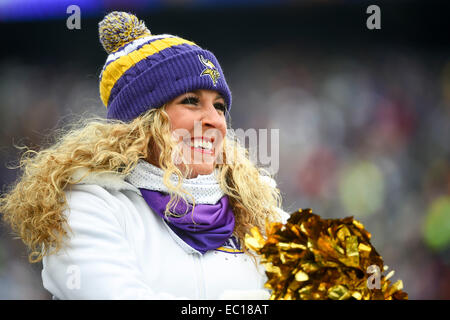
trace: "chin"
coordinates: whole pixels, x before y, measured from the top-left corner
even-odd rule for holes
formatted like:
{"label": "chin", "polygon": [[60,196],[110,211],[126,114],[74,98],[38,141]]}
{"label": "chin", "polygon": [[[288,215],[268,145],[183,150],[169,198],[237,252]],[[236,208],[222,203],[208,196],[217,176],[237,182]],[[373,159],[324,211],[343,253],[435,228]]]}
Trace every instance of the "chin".
{"label": "chin", "polygon": [[214,164],[198,164],[194,165],[191,165],[192,173],[191,171],[190,178],[194,178],[198,176],[199,175],[207,175],[212,173],[214,169]]}

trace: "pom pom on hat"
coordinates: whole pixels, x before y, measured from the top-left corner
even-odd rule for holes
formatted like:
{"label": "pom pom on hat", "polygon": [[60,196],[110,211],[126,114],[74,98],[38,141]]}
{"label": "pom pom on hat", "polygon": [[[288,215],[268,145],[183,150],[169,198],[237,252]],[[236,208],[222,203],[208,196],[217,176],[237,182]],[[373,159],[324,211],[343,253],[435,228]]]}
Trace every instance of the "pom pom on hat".
{"label": "pom pom on hat", "polygon": [[132,41],[141,37],[151,35],[151,33],[145,25],[144,21],[140,20],[134,15],[130,13],[114,11],[108,14],[99,24],[99,37],[102,45],[108,54],[112,53],[124,45]]}

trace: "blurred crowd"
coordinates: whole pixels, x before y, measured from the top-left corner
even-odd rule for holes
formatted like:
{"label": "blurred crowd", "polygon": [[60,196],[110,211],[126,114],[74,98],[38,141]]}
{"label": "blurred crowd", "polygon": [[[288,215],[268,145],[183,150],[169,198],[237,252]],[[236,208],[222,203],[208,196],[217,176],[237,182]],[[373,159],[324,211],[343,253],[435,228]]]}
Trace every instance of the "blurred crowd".
{"label": "blurred crowd", "polygon": [[[297,47],[285,42],[262,50],[253,50],[250,46],[245,53],[226,52],[218,54],[233,93],[232,128],[279,129],[279,169],[274,174],[283,196],[283,209],[290,213],[300,208],[312,208],[314,212],[326,218],[342,218],[350,215],[361,221],[372,236],[372,242],[391,270],[395,270],[394,281],[400,279],[411,299],[450,299],[450,58],[436,53],[416,53],[400,48],[359,49],[327,53],[317,48]],[[87,114],[106,115],[98,93],[98,69],[83,69],[69,64],[55,68],[12,59],[0,61],[0,185],[12,183],[19,171],[5,168],[17,161],[18,151],[13,145],[38,146],[48,141],[48,134],[75,116]],[[9,229],[3,226],[0,230],[0,299],[47,299],[50,295],[43,289],[40,274],[40,264],[30,265],[27,261],[27,253],[21,242],[13,237]]]}
{"label": "blurred crowd", "polygon": [[312,208],[315,213],[327,218],[340,218],[352,216],[361,221],[372,235],[372,242],[383,257],[386,265],[395,272],[394,280],[401,279],[411,299],[450,299],[450,59],[441,58],[437,55],[412,53],[404,49],[375,48],[332,54],[288,46],[280,46],[248,56],[229,70],[233,78],[234,95],[238,97],[231,114],[240,127],[280,128],[280,169],[276,175],[278,185],[284,196],[284,211],[293,212],[300,208]]}

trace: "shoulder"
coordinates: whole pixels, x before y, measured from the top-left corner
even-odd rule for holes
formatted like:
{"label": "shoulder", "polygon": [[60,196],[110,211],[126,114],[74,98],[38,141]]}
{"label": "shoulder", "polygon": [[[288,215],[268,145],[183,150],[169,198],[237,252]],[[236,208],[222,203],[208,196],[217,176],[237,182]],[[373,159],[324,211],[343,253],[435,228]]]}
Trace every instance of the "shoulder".
{"label": "shoulder", "polygon": [[129,191],[140,195],[140,190],[124,180],[125,176],[117,173],[103,172],[89,172],[84,168],[76,170],[71,179],[78,182],[76,184],[68,186],[65,191],[66,197],[69,204],[95,201],[96,202],[102,203],[107,206],[114,206],[114,203],[122,199],[122,201],[124,192]]}
{"label": "shoulder", "polygon": [[94,184],[76,184],[69,187],[65,189],[65,193],[67,202],[70,209],[74,206],[79,207],[107,207],[112,205],[115,201],[116,196],[116,192],[108,189],[102,186]]}
{"label": "shoulder", "polygon": [[121,191],[128,190],[133,191],[139,193],[139,190],[131,184],[125,181],[125,176],[118,173],[106,172],[90,172],[85,168],[80,168],[71,176],[72,180],[79,181],[76,186],[83,185],[95,185],[101,187],[106,190],[115,191]]}
{"label": "shoulder", "polygon": [[67,206],[64,212],[71,227],[76,227],[85,226],[93,224],[98,225],[99,221],[107,222],[116,224],[122,206],[115,193],[101,186],[92,184],[78,184],[69,187],[65,192]]}
{"label": "shoulder", "polygon": [[65,193],[67,204],[67,208],[66,213],[69,219],[69,224],[79,221],[98,219],[106,221],[117,220],[121,226],[128,212],[134,212],[133,202],[130,198],[130,193],[140,195],[139,189],[124,181],[124,177],[118,174],[110,173],[86,173],[86,170],[79,170],[71,177],[76,181],[80,180],[78,184],[70,185],[66,188]]}

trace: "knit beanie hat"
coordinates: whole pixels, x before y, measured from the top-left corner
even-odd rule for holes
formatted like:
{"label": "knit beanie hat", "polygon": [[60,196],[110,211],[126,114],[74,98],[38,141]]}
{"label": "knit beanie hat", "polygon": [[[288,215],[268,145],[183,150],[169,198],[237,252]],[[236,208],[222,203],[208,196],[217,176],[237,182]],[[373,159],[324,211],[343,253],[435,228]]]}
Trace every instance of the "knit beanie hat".
{"label": "knit beanie hat", "polygon": [[109,55],[100,75],[100,96],[107,109],[107,118],[128,121],[132,120],[147,110],[160,107],[165,103],[182,94],[193,90],[202,89],[216,90],[222,95],[229,111],[231,106],[231,93],[219,63],[213,53],[203,49],[195,43],[173,35],[166,34],[154,35],[146,28],[145,23],[130,13],[114,11],[108,14],[99,24],[99,35],[101,44]]}

